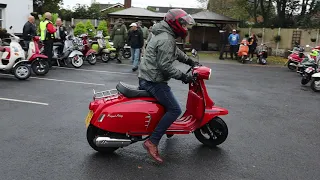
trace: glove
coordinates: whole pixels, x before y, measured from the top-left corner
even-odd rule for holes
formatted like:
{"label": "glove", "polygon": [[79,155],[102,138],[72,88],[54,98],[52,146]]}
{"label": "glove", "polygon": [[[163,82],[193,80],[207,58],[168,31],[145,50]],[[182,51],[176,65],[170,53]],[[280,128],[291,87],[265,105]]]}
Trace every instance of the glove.
{"label": "glove", "polygon": [[182,74],[180,79],[183,83],[187,84],[193,81],[193,76],[191,75],[186,74]]}
{"label": "glove", "polygon": [[192,67],[194,67],[198,65],[199,65],[199,63],[195,61],[193,61],[190,57],[186,62],[186,64]]}

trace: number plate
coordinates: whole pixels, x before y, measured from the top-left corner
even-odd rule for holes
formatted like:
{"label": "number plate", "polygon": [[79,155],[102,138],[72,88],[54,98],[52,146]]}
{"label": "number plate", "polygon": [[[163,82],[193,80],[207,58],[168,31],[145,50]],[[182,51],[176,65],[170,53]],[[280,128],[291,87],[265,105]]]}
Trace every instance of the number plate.
{"label": "number plate", "polygon": [[90,110],[87,115],[86,120],[85,118],[85,123],[86,127],[88,127],[92,118],[93,114],[93,111]]}

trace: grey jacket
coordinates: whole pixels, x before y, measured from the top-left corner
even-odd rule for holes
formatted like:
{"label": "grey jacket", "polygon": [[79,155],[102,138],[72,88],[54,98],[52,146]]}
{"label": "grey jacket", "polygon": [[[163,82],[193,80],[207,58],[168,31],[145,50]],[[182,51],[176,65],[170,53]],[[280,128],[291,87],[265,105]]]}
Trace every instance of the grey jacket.
{"label": "grey jacket", "polygon": [[174,67],[173,63],[176,59],[185,64],[189,57],[185,54],[176,46],[175,35],[169,26],[165,21],[161,21],[161,22],[157,24],[153,27],[152,32],[155,36],[149,41],[146,51],[145,57],[141,59],[141,61],[139,69],[139,73],[138,77],[152,82],[167,82],[172,78],[180,80],[183,73],[178,69]]}

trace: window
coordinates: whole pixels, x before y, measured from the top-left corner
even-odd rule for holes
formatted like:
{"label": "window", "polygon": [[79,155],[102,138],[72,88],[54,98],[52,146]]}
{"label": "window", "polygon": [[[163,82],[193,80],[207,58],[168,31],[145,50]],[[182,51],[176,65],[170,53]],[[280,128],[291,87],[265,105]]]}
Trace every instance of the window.
{"label": "window", "polygon": [[3,11],[0,7],[0,28],[2,28],[3,20],[3,13],[2,15]]}

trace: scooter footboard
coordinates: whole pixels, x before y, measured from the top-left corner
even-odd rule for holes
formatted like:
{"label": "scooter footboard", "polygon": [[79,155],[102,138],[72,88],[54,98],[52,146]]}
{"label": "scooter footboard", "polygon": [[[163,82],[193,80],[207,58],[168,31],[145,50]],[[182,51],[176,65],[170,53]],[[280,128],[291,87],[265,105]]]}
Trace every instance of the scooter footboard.
{"label": "scooter footboard", "polygon": [[210,109],[205,109],[205,113],[201,123],[200,126],[201,127],[208,123],[209,121],[218,116],[226,115],[228,114],[228,110],[224,108],[218,107],[213,107]]}

